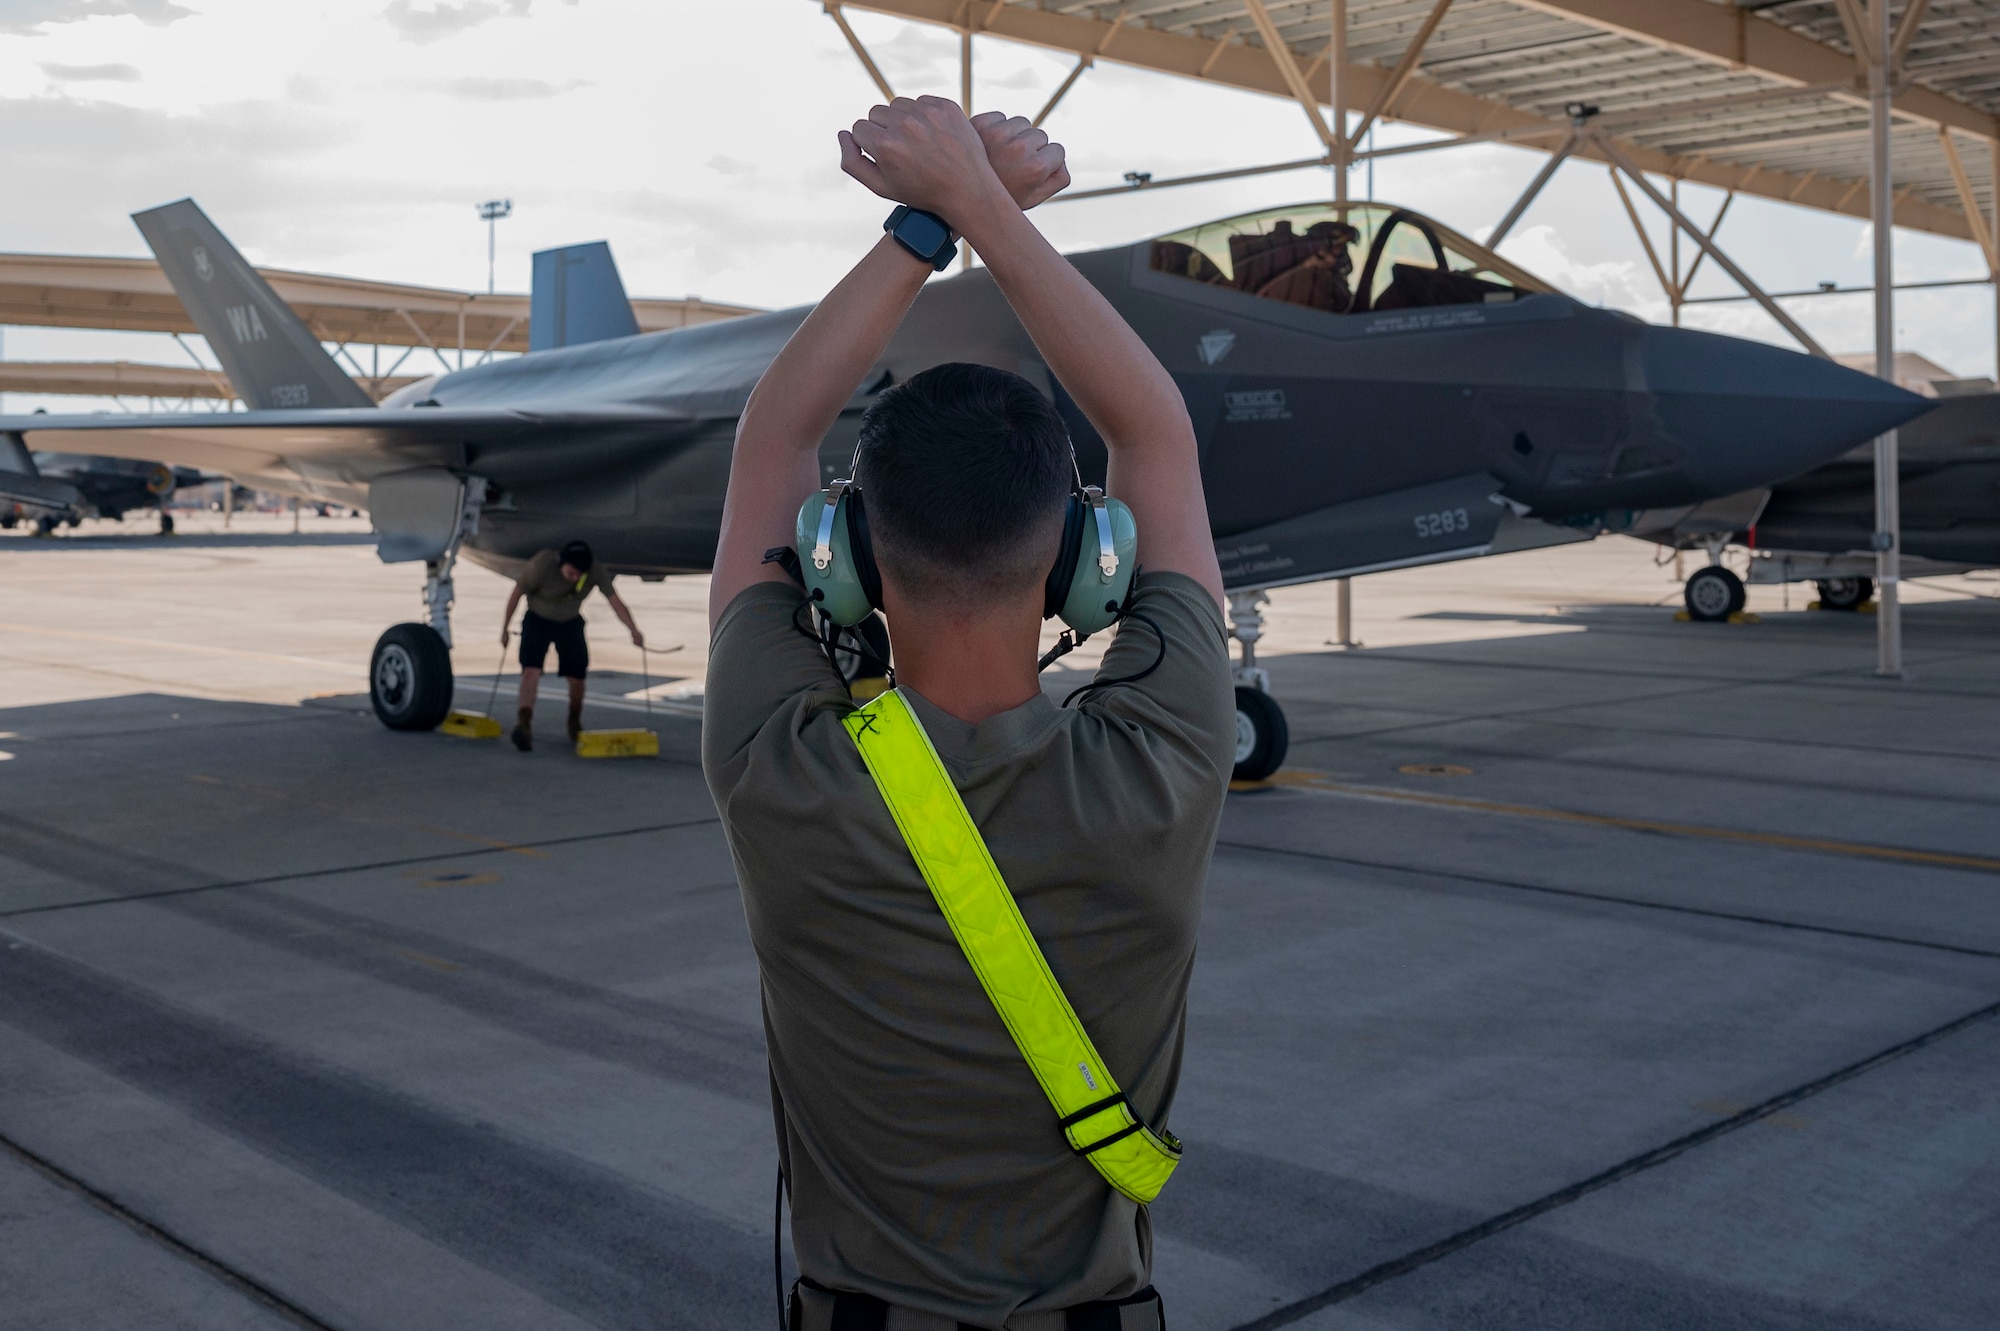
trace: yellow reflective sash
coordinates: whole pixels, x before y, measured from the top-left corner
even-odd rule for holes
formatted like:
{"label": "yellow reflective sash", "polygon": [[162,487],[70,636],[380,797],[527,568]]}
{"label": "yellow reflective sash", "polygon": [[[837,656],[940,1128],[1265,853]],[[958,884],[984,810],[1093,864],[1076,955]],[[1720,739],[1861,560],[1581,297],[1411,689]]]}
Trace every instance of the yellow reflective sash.
{"label": "yellow reflective sash", "polygon": [[897,691],[891,689],[846,717],[844,721],[953,934],[1022,1055],[1053,1106],[1072,1151],[1085,1157],[1114,1188],[1139,1203],[1151,1203],[1181,1159],[1181,1143],[1168,1132],[1147,1127],[1134,1113],[1057,982],[920,721]]}

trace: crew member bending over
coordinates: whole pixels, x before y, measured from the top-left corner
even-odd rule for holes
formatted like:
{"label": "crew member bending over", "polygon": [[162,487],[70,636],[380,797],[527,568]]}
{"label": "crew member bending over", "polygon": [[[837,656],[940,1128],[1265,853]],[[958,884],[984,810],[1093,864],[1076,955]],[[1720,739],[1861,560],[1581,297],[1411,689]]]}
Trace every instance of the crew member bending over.
{"label": "crew member bending over", "polygon": [[[1068,183],[1060,148],[1022,119],[967,118],[955,103],[930,97],[878,106],[842,138],[843,169],[879,194],[932,216],[882,238],[805,320],[755,388],[738,429],[711,590],[712,649],[703,722],[703,767],[729,840],[759,967],[781,1169],[793,1202],[793,1329],[1161,1328],[1148,1207],[1180,1156],[1166,1124],[1178,1079],[1201,899],[1235,751],[1235,715],[1217,569],[1190,420],[1173,379],[1097,291],[1047,243],[1022,212]],[[897,328],[950,246],[947,224],[975,247],[1026,333],[992,343],[1007,367],[1037,352],[1108,445],[1108,489],[1136,519],[1138,576],[1094,683],[1063,707],[1041,691],[1038,640],[1052,603],[1088,622],[1106,611],[1100,568],[1130,577],[1132,546],[1113,548],[1120,512],[1078,484],[1065,420],[1039,388],[1005,368],[928,362],[921,339],[890,349]],[[895,664],[891,690],[859,706],[811,630],[809,602],[786,565],[805,577],[871,541]],[[816,450],[858,387],[886,367],[896,380],[864,414],[853,488],[865,499],[865,525],[831,514]]]}
{"label": "crew member bending over", "polygon": [[592,549],[583,541],[571,541],[558,550],[544,549],[530,560],[518,578],[506,604],[501,637],[503,647],[509,643],[514,612],[525,595],[529,606],[522,620],[519,662],[522,671],[519,685],[517,724],[510,735],[518,750],[532,750],[532,715],[549,648],[555,647],[559,674],[568,681],[567,732],[572,743],[579,737],[589,654],[580,605],[593,589],[598,590],[627,629],[635,646],[644,647],[644,638],[625,603],[614,591],[612,574],[595,570]]}

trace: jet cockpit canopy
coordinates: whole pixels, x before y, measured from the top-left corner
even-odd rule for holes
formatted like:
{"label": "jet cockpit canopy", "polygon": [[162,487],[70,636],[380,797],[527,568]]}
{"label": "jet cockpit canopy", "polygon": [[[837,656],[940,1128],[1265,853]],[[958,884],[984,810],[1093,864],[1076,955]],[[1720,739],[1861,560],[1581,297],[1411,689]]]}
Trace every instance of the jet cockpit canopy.
{"label": "jet cockpit canopy", "polygon": [[1151,268],[1201,282],[1341,315],[1433,306],[1503,302],[1553,292],[1554,288],[1455,231],[1411,210],[1379,203],[1328,203],[1279,208],[1204,224],[1152,241]]}

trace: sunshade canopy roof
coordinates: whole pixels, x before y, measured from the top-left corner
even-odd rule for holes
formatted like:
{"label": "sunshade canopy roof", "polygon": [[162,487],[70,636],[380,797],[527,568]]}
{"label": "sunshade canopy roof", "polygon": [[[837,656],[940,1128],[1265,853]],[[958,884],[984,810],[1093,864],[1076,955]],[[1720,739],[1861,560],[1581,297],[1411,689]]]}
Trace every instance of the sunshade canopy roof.
{"label": "sunshade canopy roof", "polygon": [[[1347,0],[1345,107],[1352,113],[1379,107],[1385,117],[1452,133],[1509,139],[1552,149],[1567,132],[1572,103],[1596,107],[1596,123],[1644,170],[1858,217],[1868,216],[1867,80],[1842,17],[1842,0],[1450,0],[1410,74],[1398,86],[1395,71],[1439,0]],[[1332,3],[1328,0],[850,0],[844,7],[905,17],[1288,98],[1302,85],[1317,103],[1331,104]],[[1991,243],[1996,149],[2000,134],[2000,4],[1993,0],[1929,0],[1907,29],[1906,82],[1895,96],[1894,171],[1899,226]],[[1898,21],[1913,7],[1905,0],[1891,7]]]}
{"label": "sunshade canopy roof", "polygon": [[[528,350],[529,298],[526,294],[476,294],[446,289],[260,268],[261,275],[323,340],[338,343],[515,352]],[[0,324],[182,333],[198,331],[157,264],[150,259],[0,253]],[[632,299],[632,307],[642,332],[676,328],[754,312],[750,308],[692,299]]]}

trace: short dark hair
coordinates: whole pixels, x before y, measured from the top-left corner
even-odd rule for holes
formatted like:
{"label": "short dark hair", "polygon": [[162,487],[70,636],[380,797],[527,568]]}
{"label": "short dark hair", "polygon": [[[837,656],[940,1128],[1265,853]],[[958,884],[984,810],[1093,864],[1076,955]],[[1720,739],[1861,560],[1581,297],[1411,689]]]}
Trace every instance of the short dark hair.
{"label": "short dark hair", "polygon": [[883,565],[910,595],[926,600],[961,599],[989,592],[1014,592],[1045,579],[1055,559],[1064,502],[1073,485],[1071,442],[1062,418],[1048,398],[1021,376],[980,364],[948,363],[925,371],[883,393],[862,416],[856,468],[873,542]]}
{"label": "short dark hair", "polygon": [[560,550],[560,563],[574,567],[581,572],[588,572],[594,563],[593,554],[588,544],[580,540],[566,543]]}

